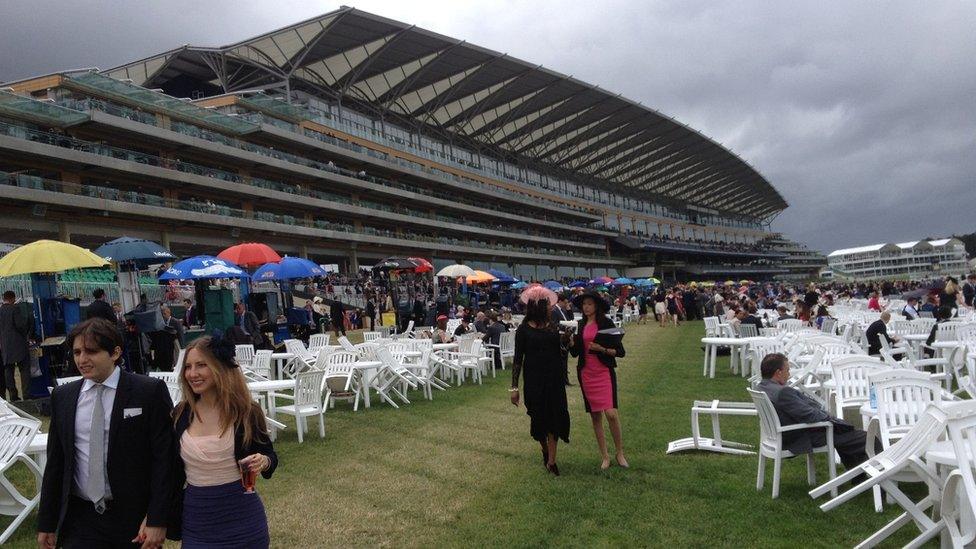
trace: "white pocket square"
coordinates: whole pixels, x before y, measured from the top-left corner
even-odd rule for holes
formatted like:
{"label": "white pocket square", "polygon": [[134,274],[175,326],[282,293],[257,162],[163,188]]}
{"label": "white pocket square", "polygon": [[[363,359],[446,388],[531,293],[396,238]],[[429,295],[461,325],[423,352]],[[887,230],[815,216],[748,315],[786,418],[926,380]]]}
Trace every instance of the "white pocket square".
{"label": "white pocket square", "polygon": [[125,408],[123,411],[123,418],[129,418],[138,416],[142,414],[142,408]]}

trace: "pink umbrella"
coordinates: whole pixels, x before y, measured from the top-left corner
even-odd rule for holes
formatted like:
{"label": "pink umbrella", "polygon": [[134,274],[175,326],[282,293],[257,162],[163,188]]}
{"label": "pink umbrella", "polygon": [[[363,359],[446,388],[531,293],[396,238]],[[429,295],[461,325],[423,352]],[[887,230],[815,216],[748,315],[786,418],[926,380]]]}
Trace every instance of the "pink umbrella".
{"label": "pink umbrella", "polygon": [[556,304],[557,300],[557,295],[551,290],[538,283],[534,283],[523,290],[520,296],[520,302],[527,303],[530,301],[538,301],[545,298],[551,306]]}

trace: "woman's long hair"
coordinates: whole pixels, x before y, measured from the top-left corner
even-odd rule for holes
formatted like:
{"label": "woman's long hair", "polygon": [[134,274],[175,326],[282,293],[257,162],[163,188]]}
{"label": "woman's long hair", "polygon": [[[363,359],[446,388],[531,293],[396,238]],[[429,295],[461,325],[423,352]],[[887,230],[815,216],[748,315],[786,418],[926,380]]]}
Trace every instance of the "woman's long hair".
{"label": "woman's long hair", "polygon": [[[231,428],[235,429],[239,425],[243,426],[243,442],[246,447],[258,436],[263,440],[268,439],[268,430],[263,411],[252,399],[241,370],[233,360],[233,355],[225,357],[226,352],[214,349],[213,338],[206,336],[195,340],[187,347],[183,365],[181,365],[181,372],[185,370],[186,358],[191,350],[195,350],[202,355],[213,376],[216,393],[216,403],[220,416],[220,429],[222,434]],[[182,399],[175,409],[174,418],[178,419],[188,407],[192,418],[199,418],[196,407],[200,397],[193,392],[185,376],[181,373],[179,379],[182,395]]]}

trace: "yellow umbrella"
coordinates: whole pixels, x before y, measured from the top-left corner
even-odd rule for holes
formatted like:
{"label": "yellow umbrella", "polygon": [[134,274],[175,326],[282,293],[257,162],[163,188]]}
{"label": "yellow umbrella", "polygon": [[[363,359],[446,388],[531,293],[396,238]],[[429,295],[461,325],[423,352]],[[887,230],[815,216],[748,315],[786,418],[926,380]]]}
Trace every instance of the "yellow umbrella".
{"label": "yellow umbrella", "polygon": [[490,282],[498,279],[489,273],[484,271],[475,270],[473,275],[466,277],[468,284],[474,284]]}
{"label": "yellow umbrella", "polygon": [[71,244],[48,240],[39,240],[15,249],[0,260],[0,277],[5,277],[23,274],[61,272],[69,269],[99,267],[109,265],[108,261],[86,249]]}

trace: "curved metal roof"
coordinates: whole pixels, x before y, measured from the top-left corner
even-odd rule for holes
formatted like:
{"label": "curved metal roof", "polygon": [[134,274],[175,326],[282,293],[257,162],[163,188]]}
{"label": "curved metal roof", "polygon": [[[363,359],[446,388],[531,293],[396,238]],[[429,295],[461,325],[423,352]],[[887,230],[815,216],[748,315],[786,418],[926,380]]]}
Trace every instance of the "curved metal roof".
{"label": "curved metal roof", "polygon": [[300,89],[400,121],[508,160],[526,160],[551,173],[581,176],[588,182],[655,198],[689,203],[757,218],[772,216],[788,207],[784,199],[761,174],[738,156],[698,132],[665,115],[600,88],[507,55],[352,8],[345,8],[234,44],[216,48],[186,46],[106,71],[109,76],[131,79],[141,87],[191,90],[203,88],[215,93],[277,88]]}

